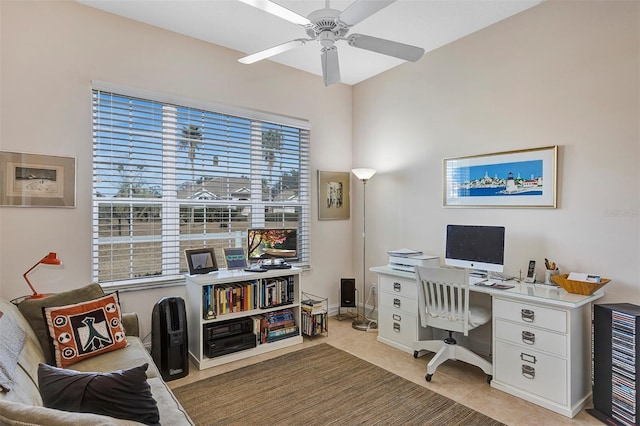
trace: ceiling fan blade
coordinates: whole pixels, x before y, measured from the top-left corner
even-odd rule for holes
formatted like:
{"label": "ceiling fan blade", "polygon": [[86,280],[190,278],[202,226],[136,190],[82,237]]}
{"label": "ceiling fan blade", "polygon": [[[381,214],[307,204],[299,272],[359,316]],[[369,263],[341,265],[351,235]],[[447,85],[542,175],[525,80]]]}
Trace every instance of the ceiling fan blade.
{"label": "ceiling fan blade", "polygon": [[244,3],[262,10],[296,24],[303,26],[311,25],[311,21],[305,17],[282,6],[270,0],[238,0]]}
{"label": "ceiling fan blade", "polygon": [[238,59],[238,61],[244,64],[251,64],[259,61],[293,49],[301,45],[305,45],[308,40],[304,39],[297,39],[266,49],[261,51]]}
{"label": "ceiling fan blade", "polygon": [[344,11],[340,13],[339,18],[341,21],[350,26],[353,26],[367,18],[397,0],[357,0],[348,7]]}
{"label": "ceiling fan blade", "polygon": [[334,46],[323,48],[321,52],[321,56],[323,76],[325,86],[327,86],[341,82],[340,81],[340,73],[339,66],[337,48]]}
{"label": "ceiling fan blade", "polygon": [[415,62],[421,58],[424,54],[424,49],[417,47],[401,43],[375,37],[359,34],[353,34],[348,37],[348,42],[351,46],[379,53],[409,61]]}

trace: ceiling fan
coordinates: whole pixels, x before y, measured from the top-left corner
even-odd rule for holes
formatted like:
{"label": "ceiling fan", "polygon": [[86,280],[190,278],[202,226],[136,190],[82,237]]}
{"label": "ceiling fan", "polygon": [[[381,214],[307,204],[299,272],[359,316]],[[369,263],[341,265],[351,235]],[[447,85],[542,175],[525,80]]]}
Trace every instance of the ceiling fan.
{"label": "ceiling fan", "polygon": [[357,0],[343,11],[336,10],[329,7],[329,0],[326,0],[325,8],[311,12],[307,18],[270,0],[239,0],[245,3],[301,26],[305,31],[309,38],[299,38],[241,58],[239,62],[249,64],[268,58],[306,44],[310,41],[318,40],[321,46],[321,57],[323,77],[325,86],[340,82],[340,74],[336,41],[345,40],[351,46],[414,62],[420,59],[424,53],[425,49],[385,39],[355,33],[347,36],[350,28],[397,0]]}

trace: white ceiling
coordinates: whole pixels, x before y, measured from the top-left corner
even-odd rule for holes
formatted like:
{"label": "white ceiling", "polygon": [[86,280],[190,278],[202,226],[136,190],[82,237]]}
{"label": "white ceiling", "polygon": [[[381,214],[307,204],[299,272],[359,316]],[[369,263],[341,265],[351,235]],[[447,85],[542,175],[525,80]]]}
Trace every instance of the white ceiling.
{"label": "white ceiling", "polygon": [[[109,12],[232,49],[238,51],[238,58],[306,35],[302,27],[235,0],[75,0],[80,3]],[[355,26],[349,31],[387,39],[424,48],[428,52],[538,4],[543,0],[398,0]],[[339,52],[340,70],[343,83],[353,85],[401,64],[402,60],[352,47],[343,40],[336,43]],[[321,76],[320,49],[318,42],[310,42],[291,51],[275,56],[270,60]],[[280,4],[306,17],[310,12],[325,7],[325,0],[277,0]],[[332,9],[343,10],[351,4],[351,0],[334,0],[329,3]]]}

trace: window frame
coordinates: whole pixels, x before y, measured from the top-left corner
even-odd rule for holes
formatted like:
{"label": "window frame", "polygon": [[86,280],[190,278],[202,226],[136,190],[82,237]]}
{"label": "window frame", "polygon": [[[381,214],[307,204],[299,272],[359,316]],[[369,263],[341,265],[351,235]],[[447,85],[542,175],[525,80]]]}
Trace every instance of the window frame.
{"label": "window frame", "polygon": [[[279,125],[299,129],[304,137],[299,138],[298,201],[287,201],[263,200],[261,186],[255,187],[253,158],[250,167],[251,196],[248,200],[210,199],[178,199],[174,188],[174,197],[167,196],[167,190],[161,189],[161,196],[157,198],[106,198],[98,194],[97,174],[95,165],[96,159],[96,128],[96,112],[92,112],[92,128],[93,134],[92,159],[93,163],[92,172],[92,279],[105,287],[118,288],[131,288],[160,287],[184,282],[184,275],[189,272],[180,271],[180,259],[184,257],[179,245],[182,241],[180,232],[181,208],[187,206],[202,207],[204,212],[210,207],[222,206],[228,208],[242,206],[246,206],[252,210],[247,228],[265,226],[265,209],[282,206],[283,223],[285,219],[285,207],[294,208],[298,215],[298,249],[300,253],[299,260],[294,265],[305,269],[310,267],[310,234],[311,222],[310,125],[307,120],[196,100],[94,80],[91,84],[92,108],[95,108],[95,97],[97,92],[109,93],[120,96],[134,98],[160,104],[164,107],[187,108],[249,120],[251,129],[250,151],[255,155],[255,148],[254,122],[267,129],[272,125]],[[133,206],[150,205],[159,207],[163,229],[167,219],[163,210],[174,209],[170,217],[173,221],[174,236],[177,247],[167,248],[164,239],[166,228],[157,236],[162,246],[162,270],[160,275],[107,281],[99,281],[99,257],[100,243],[99,226],[100,207],[120,205],[129,206],[129,211],[133,212]],[[166,249],[174,252],[169,258],[169,265],[165,264]],[[174,164],[172,185],[177,186],[176,169]],[[165,153],[162,157],[163,163],[162,170],[165,174]],[[162,151],[166,150],[165,141],[162,141]],[[133,252],[128,260],[133,265]],[[170,149],[177,149],[177,140]],[[161,125],[165,126],[164,113]],[[234,231],[237,237],[241,231]],[[233,238],[231,230],[228,238]],[[163,186],[166,179],[163,175]]]}

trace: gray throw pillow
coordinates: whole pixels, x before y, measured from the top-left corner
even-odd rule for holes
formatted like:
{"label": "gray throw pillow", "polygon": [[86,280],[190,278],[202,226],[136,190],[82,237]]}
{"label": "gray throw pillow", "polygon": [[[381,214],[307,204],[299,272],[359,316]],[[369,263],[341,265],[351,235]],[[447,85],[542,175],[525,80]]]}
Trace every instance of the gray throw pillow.
{"label": "gray throw pillow", "polygon": [[72,412],[91,413],[105,415],[116,418],[135,421],[149,425],[159,425],[159,414],[157,403],[152,396],[150,386],[147,381],[146,372],[148,365],[146,363],[138,367],[106,373],[92,372],[80,372],[59,368],[44,364],[39,364],[38,373],[39,390],[45,407]]}
{"label": "gray throw pillow", "polygon": [[42,308],[49,307],[63,306],[88,301],[103,296],[104,292],[99,284],[91,284],[84,287],[56,294],[40,299],[26,299],[18,305],[19,310],[29,323],[38,338],[45,355],[46,362],[49,364],[55,364],[52,353],[48,327],[44,318]]}

